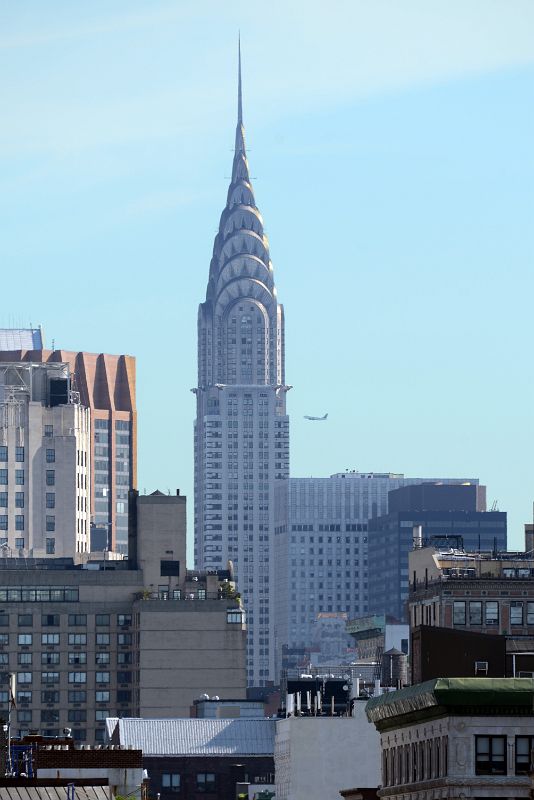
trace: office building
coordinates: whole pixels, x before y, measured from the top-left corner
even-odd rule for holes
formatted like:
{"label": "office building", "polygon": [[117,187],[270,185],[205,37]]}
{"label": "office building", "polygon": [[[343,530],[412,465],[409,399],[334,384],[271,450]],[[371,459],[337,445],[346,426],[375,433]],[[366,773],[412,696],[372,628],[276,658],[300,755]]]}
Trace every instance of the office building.
{"label": "office building", "polygon": [[68,364],[56,363],[4,362],[0,362],[0,547],[2,556],[70,556],[87,551],[89,542],[91,474],[90,465],[90,412],[80,401],[79,395],[71,390],[72,381]]}
{"label": "office building", "polygon": [[380,733],[382,772],[379,796],[383,798],[433,800],[439,798],[467,796],[481,798],[531,798],[530,760],[533,741],[532,732],[534,713],[534,683],[533,679],[489,678],[440,678],[369,699],[366,708],[367,716]]}
{"label": "office building", "polygon": [[127,355],[114,355],[44,349],[41,330],[0,330],[0,362],[18,362],[68,365],[72,391],[76,392],[81,405],[89,409],[91,429],[89,485],[90,489],[89,504],[91,524],[105,533],[99,537],[99,549],[107,533],[107,548],[123,554],[127,554],[128,522],[127,506],[128,490],[137,486],[137,421],[135,383],[135,358]]}
{"label": "office building", "polygon": [[284,495],[289,469],[289,422],[286,412],[286,391],[284,368],[284,319],[282,306],[278,303],[268,245],[252,188],[245,148],[241,92],[241,75],[239,71],[238,116],[231,181],[214,246],[205,301],[200,305],[198,317],[198,385],[195,389],[197,408],[195,426],[195,562],[201,570],[223,566],[231,559],[247,613],[248,637],[248,680],[250,686],[262,686],[275,679],[274,624],[274,531],[285,517]]}
{"label": "office building", "polygon": [[[345,613],[351,619],[369,614],[369,583],[372,578],[372,569],[368,562],[368,530],[372,521],[388,513],[388,492],[407,485],[419,484],[432,479],[410,478],[398,473],[364,473],[347,471],[324,478],[290,478],[287,522],[276,529],[276,586],[277,654],[298,650],[310,646],[318,613]],[[470,483],[477,486],[477,479],[439,479],[443,484]],[[382,576],[383,565],[376,575]]]}
{"label": "office building", "polygon": [[[506,639],[506,655],[505,674],[514,677],[534,677],[534,559],[531,553],[493,552],[478,552],[429,546],[416,548],[409,554],[410,586],[408,605],[413,644],[414,680],[419,677],[418,664],[422,675],[425,665],[424,653],[419,649],[430,636],[413,635],[419,626],[426,626],[502,636]],[[499,658],[494,666],[493,659],[480,654],[468,664],[469,676],[488,669],[500,669],[502,664]],[[440,651],[444,665],[452,661],[450,669],[459,668],[459,661],[455,662],[456,652]],[[469,652],[474,652],[475,640],[469,644]],[[445,633],[440,638],[445,641]]]}
{"label": "office building", "polygon": [[500,551],[505,550],[507,545],[507,520],[505,512],[485,511],[485,487],[470,484],[453,486],[441,484],[405,487],[389,492],[389,513],[377,517],[369,521],[369,611],[374,614],[388,614],[395,617],[400,621],[407,621],[406,612],[409,578],[408,557],[413,545],[414,527],[418,529],[424,541],[431,540],[463,547],[471,551],[496,549]]}
{"label": "office building", "polygon": [[0,710],[5,716],[9,700],[8,673],[16,674],[16,709],[12,713],[14,735],[36,729],[43,735],[57,736],[64,727],[71,727],[75,742],[103,741],[105,719],[110,716],[188,716],[194,700],[204,693],[239,699],[246,697],[246,635],[244,616],[228,572],[213,573],[188,572],[185,568],[185,497],[156,494],[141,497],[131,491],[130,559],[91,560],[90,554],[78,554],[77,558],[5,559],[0,562]]}

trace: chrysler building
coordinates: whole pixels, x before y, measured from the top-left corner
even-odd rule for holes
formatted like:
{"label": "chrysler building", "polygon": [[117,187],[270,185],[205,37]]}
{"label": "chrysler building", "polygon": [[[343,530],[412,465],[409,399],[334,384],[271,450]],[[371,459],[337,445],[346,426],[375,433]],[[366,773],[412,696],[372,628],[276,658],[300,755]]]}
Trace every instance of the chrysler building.
{"label": "chrysler building", "polygon": [[285,526],[287,480],[289,473],[289,421],[286,412],[286,390],[284,370],[284,313],[276,292],[268,242],[252,188],[246,152],[242,111],[241,58],[239,54],[237,127],[231,181],[213,248],[205,301],[198,308],[198,362],[197,411],[195,425],[195,558],[197,569],[225,568],[229,560],[233,563],[238,587],[246,609],[248,632],[248,685],[258,687],[275,678],[275,629],[274,555],[275,531]]}

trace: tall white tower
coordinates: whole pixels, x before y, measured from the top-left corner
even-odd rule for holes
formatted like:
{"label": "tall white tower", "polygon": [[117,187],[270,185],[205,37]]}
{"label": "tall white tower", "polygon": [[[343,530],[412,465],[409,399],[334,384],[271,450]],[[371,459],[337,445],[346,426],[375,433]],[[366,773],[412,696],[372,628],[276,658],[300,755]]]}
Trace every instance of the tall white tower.
{"label": "tall white tower", "polygon": [[215,240],[205,301],[198,308],[198,366],[197,413],[195,424],[195,562],[200,569],[223,568],[231,560],[247,612],[248,634],[248,684],[260,686],[275,678],[274,538],[276,529],[285,525],[287,480],[289,473],[289,422],[286,412],[286,391],[284,368],[284,308],[278,303],[267,238],[264,234],[262,217],[256,205],[246,156],[242,113],[241,58],[239,53],[238,95],[238,115],[231,183]]}

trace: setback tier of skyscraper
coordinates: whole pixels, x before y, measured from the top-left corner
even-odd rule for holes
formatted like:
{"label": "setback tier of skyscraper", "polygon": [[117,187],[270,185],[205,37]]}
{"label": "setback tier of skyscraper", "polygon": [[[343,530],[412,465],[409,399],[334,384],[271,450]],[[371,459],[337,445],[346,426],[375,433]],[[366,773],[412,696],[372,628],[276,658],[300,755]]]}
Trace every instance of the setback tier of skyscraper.
{"label": "setback tier of skyscraper", "polygon": [[246,155],[242,112],[241,69],[239,65],[238,115],[231,182],[214,245],[205,300],[198,309],[198,365],[197,412],[195,426],[195,561],[199,568],[215,568],[233,561],[238,585],[246,607],[248,627],[248,681],[250,685],[262,685],[275,678],[274,623],[274,531],[284,513],[284,493],[289,470],[289,422],[286,412],[284,362],[284,319],[282,306],[278,303],[267,238],[264,233],[262,217],[256,205]]}

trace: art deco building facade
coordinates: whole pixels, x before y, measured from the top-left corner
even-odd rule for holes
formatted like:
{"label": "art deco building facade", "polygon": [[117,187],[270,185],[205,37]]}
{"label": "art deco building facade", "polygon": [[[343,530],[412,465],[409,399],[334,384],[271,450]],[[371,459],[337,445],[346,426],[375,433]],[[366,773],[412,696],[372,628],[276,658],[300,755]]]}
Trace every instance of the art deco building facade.
{"label": "art deco building facade", "polygon": [[[121,553],[127,554],[128,530],[128,516],[127,501],[129,488],[136,488],[137,472],[137,424],[135,374],[135,358],[131,356],[44,349],[39,331],[20,332],[0,330],[0,346],[4,348],[19,345],[14,349],[0,349],[0,362],[18,362],[68,365],[72,390],[77,392],[81,405],[89,409],[91,428],[90,459],[90,508],[91,522],[103,532],[109,548]],[[23,336],[14,334],[34,334]]]}
{"label": "art deco building facade", "polygon": [[282,306],[278,303],[268,243],[252,188],[245,148],[241,95],[241,76],[239,72],[238,116],[231,182],[214,245],[205,303],[200,304],[198,318],[198,363],[197,412],[195,426],[195,558],[199,568],[214,568],[232,561],[247,613],[248,634],[248,681],[250,685],[263,685],[274,678],[274,531],[284,510],[284,492],[289,470],[289,422],[286,412],[286,390],[284,368],[284,319]]}

